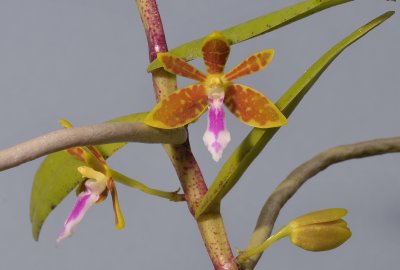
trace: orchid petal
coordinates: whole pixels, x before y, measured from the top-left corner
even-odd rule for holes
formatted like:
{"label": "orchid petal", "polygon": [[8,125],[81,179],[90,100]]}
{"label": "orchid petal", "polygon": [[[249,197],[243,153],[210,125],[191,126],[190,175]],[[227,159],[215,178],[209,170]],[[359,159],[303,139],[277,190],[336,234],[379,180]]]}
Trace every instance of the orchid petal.
{"label": "orchid petal", "polygon": [[[89,147],[96,148],[93,146],[90,146],[86,147],[73,147],[65,150],[69,155],[80,161],[84,163],[88,166],[93,168],[98,171],[105,172],[107,167],[104,160],[101,159],[92,152],[89,148]],[[101,154],[99,153],[98,153],[101,157],[102,158]]]}
{"label": "orchid petal", "polygon": [[230,51],[230,47],[229,43],[225,37],[221,33],[217,32],[214,32],[205,39],[201,50],[206,68],[207,72],[210,74],[218,74],[223,73],[225,65],[229,55]]}
{"label": "orchid petal", "polygon": [[106,163],[106,162],[103,156],[98,150],[95,146],[89,146],[91,145],[87,146],[88,151],[93,155],[102,166],[107,166]]}
{"label": "orchid petal", "polygon": [[181,89],[174,92],[159,102],[147,116],[144,123],[150,126],[166,129],[171,129],[181,127],[189,123],[194,121],[204,113],[207,108],[208,99],[205,86],[201,84],[196,84]]}
{"label": "orchid petal", "polygon": [[76,159],[85,163],[88,163],[89,158],[90,158],[88,153],[81,147],[72,147],[70,148],[65,150],[68,154]]}
{"label": "orchid petal", "polygon": [[72,123],[65,119],[61,119],[58,121],[61,126],[65,128],[73,128],[73,127]]}
{"label": "orchid petal", "polygon": [[[76,201],[74,208],[65,222],[63,228],[59,234],[56,241],[57,246],[63,240],[71,236],[72,235],[77,224],[82,220],[88,209],[96,203],[99,198],[101,193],[95,192],[101,189],[96,181],[88,179],[85,184],[87,191],[80,193]],[[103,190],[106,188],[103,186]]]}
{"label": "orchid petal", "polygon": [[204,143],[207,148],[216,162],[222,157],[223,150],[225,149],[231,138],[230,134],[225,125],[225,115],[224,111],[223,104],[224,97],[220,97],[212,100],[210,97],[210,107],[208,113],[208,126],[203,138]]}
{"label": "orchid petal", "polygon": [[274,55],[274,49],[268,49],[256,53],[247,58],[240,63],[231,70],[224,75],[224,78],[228,81],[232,81],[234,80],[262,70],[271,62]]}
{"label": "orchid petal", "polygon": [[225,95],[225,99],[224,103],[233,114],[241,121],[250,126],[261,128],[266,128],[279,127],[287,124],[287,119],[275,105],[274,103],[261,93],[247,86],[236,84],[232,84],[227,87]]}
{"label": "orchid petal", "polygon": [[80,173],[84,178],[93,179],[99,183],[101,183],[101,190],[95,191],[99,193],[100,193],[104,191],[103,185],[104,186],[105,186],[107,182],[108,177],[106,176],[101,172],[97,171],[90,167],[84,166],[78,167],[78,169]]}
{"label": "orchid petal", "polygon": [[191,79],[199,81],[203,81],[206,79],[206,75],[191,65],[180,58],[173,55],[169,53],[158,53],[157,56],[164,68],[166,70],[171,73],[185,77]]}
{"label": "orchid petal", "polygon": [[57,245],[64,239],[68,238],[73,234],[75,226],[82,220],[85,214],[91,206],[98,202],[102,198],[102,194],[106,191],[107,177],[103,174],[89,167],[83,166],[82,167],[78,167],[78,171],[82,174],[83,177],[88,178],[84,184],[86,189],[78,195],[74,208],[65,222],[63,228],[59,234],[56,243]]}

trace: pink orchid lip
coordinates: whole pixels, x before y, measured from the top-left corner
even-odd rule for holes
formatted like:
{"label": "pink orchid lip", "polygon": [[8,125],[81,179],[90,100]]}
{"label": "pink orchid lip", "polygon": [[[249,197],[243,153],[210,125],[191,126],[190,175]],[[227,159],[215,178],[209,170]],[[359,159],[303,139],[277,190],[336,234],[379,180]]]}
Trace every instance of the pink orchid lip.
{"label": "pink orchid lip", "polygon": [[[58,246],[61,241],[73,235],[76,225],[80,223],[87,211],[99,200],[101,192],[98,192],[107,188],[103,185],[91,179],[90,179],[85,182],[86,191],[81,192],[78,196],[72,211],[65,222],[63,228],[60,232],[56,240],[56,246]],[[105,187],[103,189],[100,185]]]}
{"label": "pink orchid lip", "polygon": [[225,114],[223,106],[224,96],[216,98],[209,98],[210,106],[208,112],[208,126],[203,138],[204,143],[208,149],[212,156],[215,161],[218,161],[222,156],[223,151],[226,147],[230,140],[230,134],[226,127],[225,122]]}

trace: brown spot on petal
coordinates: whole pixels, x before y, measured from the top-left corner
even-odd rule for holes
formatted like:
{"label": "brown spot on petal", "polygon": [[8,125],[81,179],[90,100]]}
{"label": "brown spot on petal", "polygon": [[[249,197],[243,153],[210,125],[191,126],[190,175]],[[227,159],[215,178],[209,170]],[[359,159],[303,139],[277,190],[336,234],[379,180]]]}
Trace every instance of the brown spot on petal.
{"label": "brown spot on petal", "polygon": [[269,63],[272,59],[273,55],[273,50],[269,49],[271,50],[265,50],[254,54],[244,60],[235,67],[224,76],[226,80],[231,81],[264,69]]}
{"label": "brown spot on petal", "polygon": [[205,74],[198,70],[197,69],[180,58],[168,53],[163,53],[158,55],[158,59],[159,59],[163,66],[168,72],[188,78],[193,79],[199,81],[204,81],[206,78]]}
{"label": "brown spot on petal", "polygon": [[251,126],[263,128],[282,126],[282,125],[286,124],[286,119],[272,101],[257,91],[249,87],[237,84],[233,84],[228,87],[225,96],[225,104],[232,113],[242,121]]}
{"label": "brown spot on petal", "polygon": [[173,93],[159,103],[150,114],[146,120],[146,124],[153,126],[155,122],[154,126],[164,128],[176,128],[187,124],[198,118],[204,111],[208,104],[208,101],[204,85],[196,84],[179,90]]}

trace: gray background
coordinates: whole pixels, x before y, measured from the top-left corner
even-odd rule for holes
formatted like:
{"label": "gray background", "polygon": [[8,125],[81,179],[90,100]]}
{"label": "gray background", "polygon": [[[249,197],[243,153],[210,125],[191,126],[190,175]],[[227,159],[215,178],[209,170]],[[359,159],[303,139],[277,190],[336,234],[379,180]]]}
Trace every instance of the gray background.
{"label": "gray background", "polygon": [[[56,120],[65,118],[78,125],[100,122],[126,114],[150,110],[154,104],[150,75],[144,71],[148,62],[147,45],[141,23],[133,0],[108,1],[104,0],[0,0],[0,125],[0,148],[5,148],[30,138],[59,128]],[[261,207],[271,190],[296,166],[320,151],[332,146],[381,137],[398,136],[400,132],[399,50],[400,44],[399,13],[346,50],[329,68],[311,90],[289,120],[289,125],[282,129],[244,175],[242,179],[222,203],[222,210],[232,246],[243,249],[246,245]],[[0,212],[0,269],[99,269],[212,269],[211,265],[193,219],[188,213],[186,203],[172,203],[120,186],[119,192],[127,229],[115,231],[110,200],[92,209],[77,229],[76,235],[55,249],[54,241],[75,200],[75,196],[69,196],[50,216],[44,226],[39,243],[32,240],[28,213],[31,183],[41,159],[1,173]],[[315,177],[287,204],[277,222],[278,227],[297,216],[313,210],[334,207],[345,207],[350,211],[346,219],[353,232],[352,238],[337,250],[320,253],[305,252],[293,246],[286,240],[280,241],[265,253],[257,269],[378,269],[398,269],[400,241],[399,155],[393,154],[336,165]],[[359,0],[320,13],[263,36],[233,47],[227,69],[252,53],[270,47],[276,50],[275,58],[266,70],[240,80],[244,84],[254,87],[275,100],[320,56],[334,44],[358,27],[387,10],[399,10],[398,3],[381,0]],[[236,0],[158,1],[170,49],[217,29],[222,29],[292,4],[297,1],[242,1]],[[111,166],[153,187],[169,190],[178,188],[178,180],[161,146],[131,144],[110,160]],[[209,185],[229,155],[250,129],[229,115],[227,120],[233,139],[220,163],[213,162],[201,140],[206,124],[205,116],[190,128],[193,149]],[[201,61],[192,62],[203,70]],[[179,86],[185,85],[189,81],[179,80]]]}

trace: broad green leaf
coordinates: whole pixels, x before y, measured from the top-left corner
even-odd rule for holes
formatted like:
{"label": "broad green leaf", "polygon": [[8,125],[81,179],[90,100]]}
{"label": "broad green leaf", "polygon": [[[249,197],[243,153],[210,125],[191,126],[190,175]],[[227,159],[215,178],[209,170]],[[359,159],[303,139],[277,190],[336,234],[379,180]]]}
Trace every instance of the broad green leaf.
{"label": "broad green leaf", "polygon": [[[233,45],[277,29],[291,23],[304,18],[313,14],[334,6],[352,1],[353,0],[307,0],[302,2],[292,5],[282,9],[248,21],[224,30],[220,31],[229,41]],[[179,57],[187,61],[200,57],[201,53],[200,49],[204,40],[207,36],[184,44],[170,51],[174,55]],[[156,59],[148,66],[147,70],[148,72],[161,67],[160,61]]]}
{"label": "broad green leaf", "polygon": [[[230,191],[240,178],[248,167],[278,130],[280,128],[264,129],[260,129],[254,128],[242,142],[221,169],[219,173],[197,209],[195,214],[196,218],[219,207],[221,201],[226,194]],[[355,31],[333,47],[320,58],[291,86],[278,101],[276,104],[286,117],[290,115],[305,95],[329,65],[343,50],[394,14],[395,12],[391,11],[383,14]]]}
{"label": "broad green leaf", "polygon": [[[82,163],[64,152],[63,150],[55,153],[48,155],[44,160],[37,171],[34,180],[31,193],[30,212],[30,217],[32,225],[32,233],[35,240],[38,240],[40,231],[43,224],[49,214],[82,180],[82,176],[78,173],[76,168],[83,165]],[[97,146],[98,148],[105,158],[109,157],[126,144],[127,143],[114,143]],[[138,113],[126,116],[125,116],[109,121],[110,122],[142,122],[147,114],[148,113]]]}

